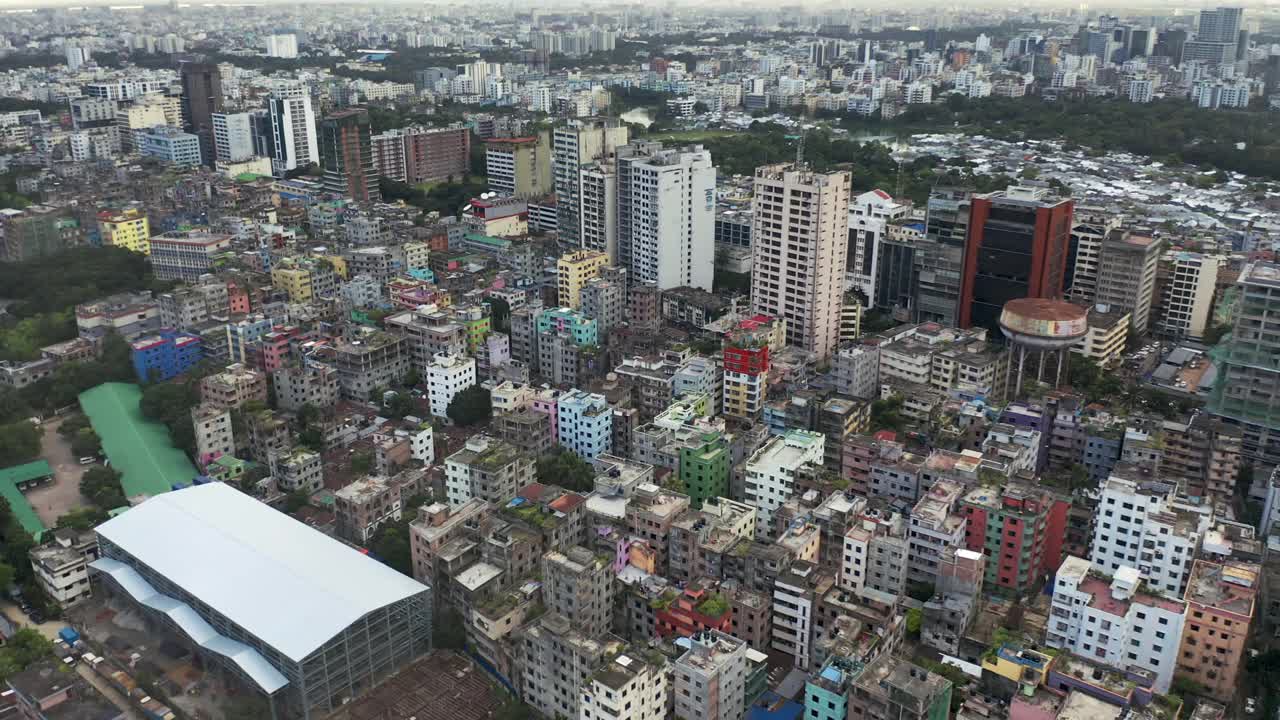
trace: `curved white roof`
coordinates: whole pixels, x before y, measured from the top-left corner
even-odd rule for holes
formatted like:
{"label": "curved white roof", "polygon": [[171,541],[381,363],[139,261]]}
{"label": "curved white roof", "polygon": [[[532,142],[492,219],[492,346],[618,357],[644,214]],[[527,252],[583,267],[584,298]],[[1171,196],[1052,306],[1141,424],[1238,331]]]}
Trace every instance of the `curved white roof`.
{"label": "curved white roof", "polygon": [[145,565],[294,661],[300,661],[367,613],[427,590],[422,584],[223,483],[209,483],[156,496],[97,527],[97,532]]}

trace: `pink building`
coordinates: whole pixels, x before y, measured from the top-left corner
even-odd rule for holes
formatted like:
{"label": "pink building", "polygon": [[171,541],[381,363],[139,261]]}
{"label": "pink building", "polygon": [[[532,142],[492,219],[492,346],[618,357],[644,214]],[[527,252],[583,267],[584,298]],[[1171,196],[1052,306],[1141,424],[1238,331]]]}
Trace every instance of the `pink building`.
{"label": "pink building", "polygon": [[549,415],[549,430],[553,443],[558,439],[558,401],[563,392],[553,389],[544,389],[537,392],[534,397],[531,408],[534,411]]}

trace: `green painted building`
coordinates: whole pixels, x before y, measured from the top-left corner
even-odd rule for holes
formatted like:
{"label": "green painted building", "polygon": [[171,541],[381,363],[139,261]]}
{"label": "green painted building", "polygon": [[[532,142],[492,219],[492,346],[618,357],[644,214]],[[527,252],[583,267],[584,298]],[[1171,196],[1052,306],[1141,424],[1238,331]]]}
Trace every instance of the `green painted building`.
{"label": "green painted building", "polygon": [[701,508],[706,499],[718,497],[728,497],[730,492],[730,462],[728,445],[722,434],[715,432],[704,432],[695,443],[680,448],[679,467],[679,477],[691,501],[692,507]]}

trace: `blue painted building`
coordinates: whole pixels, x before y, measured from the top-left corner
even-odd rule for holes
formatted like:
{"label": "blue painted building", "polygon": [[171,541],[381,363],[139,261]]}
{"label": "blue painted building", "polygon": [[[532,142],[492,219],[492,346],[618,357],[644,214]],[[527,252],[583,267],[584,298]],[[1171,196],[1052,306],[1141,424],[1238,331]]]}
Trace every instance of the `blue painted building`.
{"label": "blue painted building", "polygon": [[140,382],[166,381],[195,367],[203,357],[202,339],[198,336],[183,332],[163,329],[159,334],[142,338],[132,343],[132,361],[136,376]]}
{"label": "blue painted building", "polygon": [[592,461],[599,455],[611,451],[612,409],[605,396],[576,390],[563,395],[557,402],[557,438],[560,445],[587,461]]}
{"label": "blue painted building", "polygon": [[804,699],[806,720],[846,720],[848,709],[848,692],[852,681],[862,669],[862,663],[841,657],[832,657],[816,676],[812,677],[806,682]]}

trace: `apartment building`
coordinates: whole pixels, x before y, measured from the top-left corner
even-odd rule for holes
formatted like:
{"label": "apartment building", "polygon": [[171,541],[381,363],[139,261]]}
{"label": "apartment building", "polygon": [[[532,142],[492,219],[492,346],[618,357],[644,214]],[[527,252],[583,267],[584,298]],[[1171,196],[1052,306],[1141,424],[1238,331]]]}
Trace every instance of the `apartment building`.
{"label": "apartment building", "polygon": [[1187,611],[1177,669],[1179,674],[1205,687],[1209,696],[1222,702],[1230,702],[1241,683],[1241,671],[1246,658],[1246,650],[1258,601],[1260,566],[1256,564],[1233,562],[1222,564],[1196,559],[1190,574],[1185,598]]}
{"label": "apartment building", "polygon": [[370,399],[372,391],[376,388],[388,388],[399,382],[408,371],[410,366],[408,349],[403,337],[367,329],[352,339],[341,339],[324,348],[321,359],[329,359],[337,371],[340,393],[343,398],[362,401]]}
{"label": "apartment building", "polygon": [[504,503],[516,496],[518,490],[535,479],[534,458],[507,442],[484,435],[476,435],[468,439],[464,447],[445,459],[446,493],[450,507],[456,511],[474,498],[497,504]]}
{"label": "apartment building", "polygon": [[587,461],[591,461],[601,454],[608,452],[611,446],[613,412],[605,396],[578,390],[561,395],[557,402],[557,435],[560,446],[572,452]]}
{"label": "apartment building", "polygon": [[965,547],[970,551],[984,553],[988,557],[985,583],[991,590],[1020,594],[1036,590],[1045,576],[1053,572],[1060,564],[1067,523],[1068,502],[1039,487],[1013,482],[1000,487],[980,487],[969,490],[960,501],[959,510],[966,518]]}
{"label": "apartment building", "polygon": [[410,546],[414,579],[434,586],[437,582],[436,561],[442,548],[454,540],[472,534],[479,535],[480,524],[492,513],[489,504],[479,497],[473,497],[454,509],[447,503],[434,503],[418,508],[416,518],[409,524]]}
{"label": "apartment building", "polygon": [[786,342],[814,353],[821,362],[834,352],[838,344],[847,244],[848,209],[850,196],[850,174],[843,172],[821,174],[791,165],[775,165],[757,168],[753,189],[752,264],[752,311],[781,319],[786,323]]}
{"label": "apartment building", "polygon": [[561,307],[576,310],[580,308],[582,290],[588,281],[600,276],[601,269],[609,266],[609,257],[606,253],[595,250],[585,249],[563,254],[557,261],[558,302]]}
{"label": "apartment building", "polygon": [[1150,315],[1160,256],[1161,241],[1126,230],[1113,229],[1108,232],[1101,246],[1101,260],[1097,273],[1097,284],[1092,303],[1109,307],[1113,313],[1129,313],[1129,326],[1133,335],[1138,338],[1148,332],[1150,325]]}
{"label": "apartment building", "polygon": [[333,407],[339,400],[339,387],[338,372],[332,365],[312,360],[307,360],[301,364],[284,366],[277,369],[272,373],[272,377],[277,405],[282,410],[289,412],[298,412],[305,404],[321,409]]}
{"label": "apartment building", "polygon": [[1226,257],[1199,253],[1178,251],[1169,253],[1162,259],[1164,280],[1161,290],[1159,312],[1155,326],[1155,332],[1168,338],[1201,340],[1211,321],[1214,297],[1219,270],[1225,263]]}
{"label": "apartment building", "polygon": [[781,436],[773,437],[769,442],[752,454],[745,464],[745,501],[757,507],[756,539],[766,540],[774,536],[773,514],[793,495],[797,471],[808,464],[820,466],[823,462],[825,437],[822,433],[800,430],[790,430]]}
{"label": "apartment building", "polygon": [[589,677],[607,658],[618,655],[625,645],[619,638],[608,636],[597,638],[589,637],[577,629],[573,620],[557,613],[547,612],[523,631],[518,664],[521,669],[520,685],[523,700],[544,717],[578,718],[584,688],[594,686]]}
{"label": "apartment building", "polygon": [[268,394],[266,374],[248,368],[239,362],[228,366],[221,372],[206,376],[201,382],[201,398],[203,402],[225,409],[237,408],[250,401],[266,403]]}
{"label": "apartment building", "polygon": [[470,357],[438,354],[426,369],[425,378],[427,386],[427,396],[431,415],[440,418],[446,418],[448,407],[457,394],[477,384],[476,361]]}
{"label": "apartment building", "polygon": [[1155,676],[1154,689],[1167,694],[1176,668],[1187,605],[1181,601],[1141,592],[1141,576],[1135,568],[1124,565],[1109,576],[1096,572],[1089,561],[1079,557],[1067,556],[1055,575],[1052,603],[1046,631],[1046,644],[1111,666],[1122,671],[1136,668]]}
{"label": "apartment building", "polygon": [[525,199],[540,198],[553,191],[551,171],[552,162],[550,136],[545,132],[538,135],[513,138],[493,138],[486,140],[486,174],[490,189],[502,195]]}
{"label": "apartment building", "polygon": [[674,707],[677,717],[713,720],[740,720],[745,707],[745,682],[748,666],[748,654],[753,651],[746,642],[720,631],[708,630],[689,637],[683,653],[673,661],[672,668]]}
{"label": "apartment building", "polygon": [[608,632],[612,624],[615,589],[615,576],[611,557],[599,555],[584,547],[576,546],[562,552],[554,550],[543,555],[542,562],[543,600],[548,610],[572,618],[578,631],[589,637],[599,637]]}
{"label": "apartment building", "polygon": [[716,171],[708,151],[697,145],[680,149],[664,148],[661,143],[637,141],[618,149],[616,162],[617,264],[625,268],[635,281],[653,283],[661,290],[679,287],[693,287],[711,291],[714,266],[714,226]]}
{"label": "apartment building", "polygon": [[938,480],[925,492],[909,514],[909,580],[936,586],[943,556],[947,548],[955,548],[963,546],[966,521],[955,509],[964,491],[964,487],[958,483]]}
{"label": "apartment building", "polygon": [[1210,522],[1207,510],[1177,502],[1174,485],[1168,483],[1143,479],[1124,465],[1116,471],[1130,477],[1112,475],[1101,486],[1101,496],[1096,507],[1090,559],[1097,570],[1104,573],[1115,573],[1123,566],[1136,568],[1153,592],[1174,598],[1182,598],[1199,543]]}

